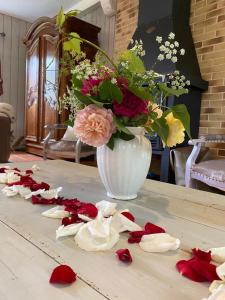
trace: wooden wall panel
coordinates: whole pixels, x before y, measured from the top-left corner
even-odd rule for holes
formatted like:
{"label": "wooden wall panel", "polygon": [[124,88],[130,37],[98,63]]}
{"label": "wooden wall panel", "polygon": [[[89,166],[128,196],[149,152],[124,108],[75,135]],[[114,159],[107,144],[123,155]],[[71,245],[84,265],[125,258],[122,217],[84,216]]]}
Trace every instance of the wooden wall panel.
{"label": "wooden wall panel", "polygon": [[10,104],[14,107],[16,114],[16,121],[13,125],[15,140],[23,136],[24,136],[24,116],[25,108],[24,104],[25,82],[25,66],[26,62],[25,58],[26,52],[25,46],[23,44],[23,39],[28,28],[30,24],[29,23],[7,15],[0,14],[0,32],[5,32],[6,36],[4,38],[0,36],[0,56],[2,64],[3,86],[4,94],[0,98],[0,102],[5,102]]}
{"label": "wooden wall panel", "polygon": [[96,4],[89,8],[81,12],[78,16],[81,19],[97,26],[101,28],[101,30],[99,34],[99,38],[100,46],[105,50],[106,50],[109,55],[113,55],[114,53],[114,48],[115,28],[115,16],[109,17],[105,16],[101,7],[100,3],[96,3]]}

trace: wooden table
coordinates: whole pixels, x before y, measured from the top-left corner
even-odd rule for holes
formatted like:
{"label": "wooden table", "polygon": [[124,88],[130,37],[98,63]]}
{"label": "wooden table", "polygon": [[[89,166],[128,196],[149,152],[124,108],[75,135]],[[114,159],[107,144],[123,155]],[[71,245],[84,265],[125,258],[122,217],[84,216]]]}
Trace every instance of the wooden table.
{"label": "wooden table", "polygon": [[[175,264],[179,259],[189,259],[192,247],[198,247],[205,250],[211,247],[225,246],[225,197],[218,195],[175,186],[163,183],[147,180],[137,199],[129,202],[117,201],[120,208],[129,208],[136,217],[138,223],[143,225],[146,221],[150,221],[166,228],[168,233],[181,239],[181,248],[177,251],[173,251],[162,254],[147,253],[141,250],[138,245],[131,245],[127,243],[127,234],[122,234],[119,242],[111,251],[94,253],[85,252],[77,247],[72,236],[55,241],[55,231],[61,221],[40,216],[49,206],[33,205],[27,200],[17,197],[7,198],[0,193],[0,300],[43,300],[62,299],[101,300],[105,299],[116,300],[200,300],[208,294],[208,284],[195,283],[183,277],[176,271]],[[77,197],[84,201],[95,202],[106,198],[104,188],[100,181],[96,168],[60,161],[47,161],[38,163],[41,169],[35,176],[36,179],[45,181],[56,187],[63,186],[62,195],[68,197]],[[70,265],[78,274],[78,280],[70,286],[55,286],[48,283],[52,269],[62,263]],[[133,263],[128,266],[121,263],[116,259],[114,252],[120,248],[129,248],[133,257]],[[19,163],[13,165],[23,169],[30,168],[33,163]]]}

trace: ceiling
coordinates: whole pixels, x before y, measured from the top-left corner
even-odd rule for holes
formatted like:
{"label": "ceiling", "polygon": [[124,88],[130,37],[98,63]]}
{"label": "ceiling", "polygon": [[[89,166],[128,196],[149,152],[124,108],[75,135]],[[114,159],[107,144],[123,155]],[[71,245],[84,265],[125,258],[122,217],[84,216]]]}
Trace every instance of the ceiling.
{"label": "ceiling", "polygon": [[51,17],[55,16],[61,7],[66,11],[72,9],[76,9],[83,10],[98,2],[100,0],[6,0],[4,1],[0,0],[0,13],[6,14],[12,16],[31,22],[42,16],[46,16]]}

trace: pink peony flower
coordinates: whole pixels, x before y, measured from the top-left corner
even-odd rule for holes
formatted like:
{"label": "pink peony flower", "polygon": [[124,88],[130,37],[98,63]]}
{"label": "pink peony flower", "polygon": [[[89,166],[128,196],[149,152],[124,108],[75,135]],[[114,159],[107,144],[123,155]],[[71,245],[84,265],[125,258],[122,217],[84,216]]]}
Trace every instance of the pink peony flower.
{"label": "pink peony flower", "polygon": [[131,118],[133,118],[140,114],[148,114],[148,101],[145,101],[139,98],[127,89],[125,87],[123,90],[123,99],[121,104],[120,104],[116,102],[113,103],[113,108],[115,115],[119,116],[123,116]]}
{"label": "pink peony flower", "polygon": [[115,126],[113,122],[113,115],[111,109],[100,108],[92,104],[86,107],[78,112],[76,116],[74,127],[75,134],[81,139],[81,141],[89,145],[97,147],[107,144],[111,137],[111,136],[115,129]]}

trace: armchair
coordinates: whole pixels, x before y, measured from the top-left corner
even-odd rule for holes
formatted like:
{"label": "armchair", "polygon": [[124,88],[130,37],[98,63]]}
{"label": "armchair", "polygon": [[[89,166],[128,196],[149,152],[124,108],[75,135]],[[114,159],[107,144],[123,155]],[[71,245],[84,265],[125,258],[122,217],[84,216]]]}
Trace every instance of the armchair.
{"label": "armchair", "polygon": [[54,134],[56,130],[63,130],[67,129],[67,125],[61,124],[55,124],[53,125],[45,125],[44,128],[48,130],[48,133],[43,142],[43,159],[46,160],[48,156],[53,157],[67,159],[75,159],[75,163],[80,163],[80,159],[86,157],[93,155],[95,155],[95,151],[94,147],[89,146],[83,143],[82,143],[80,139],[74,140],[64,140],[63,138],[57,141],[52,140]]}
{"label": "armchair", "polygon": [[197,159],[201,149],[201,146],[207,143],[225,143],[225,135],[208,135],[198,139],[190,140],[188,144],[193,145],[193,149],[188,159],[187,159],[185,175],[185,183],[186,187],[196,188],[196,181],[194,180],[200,181],[212,187],[225,191],[225,159],[211,160],[204,161],[196,164],[196,159]]}

